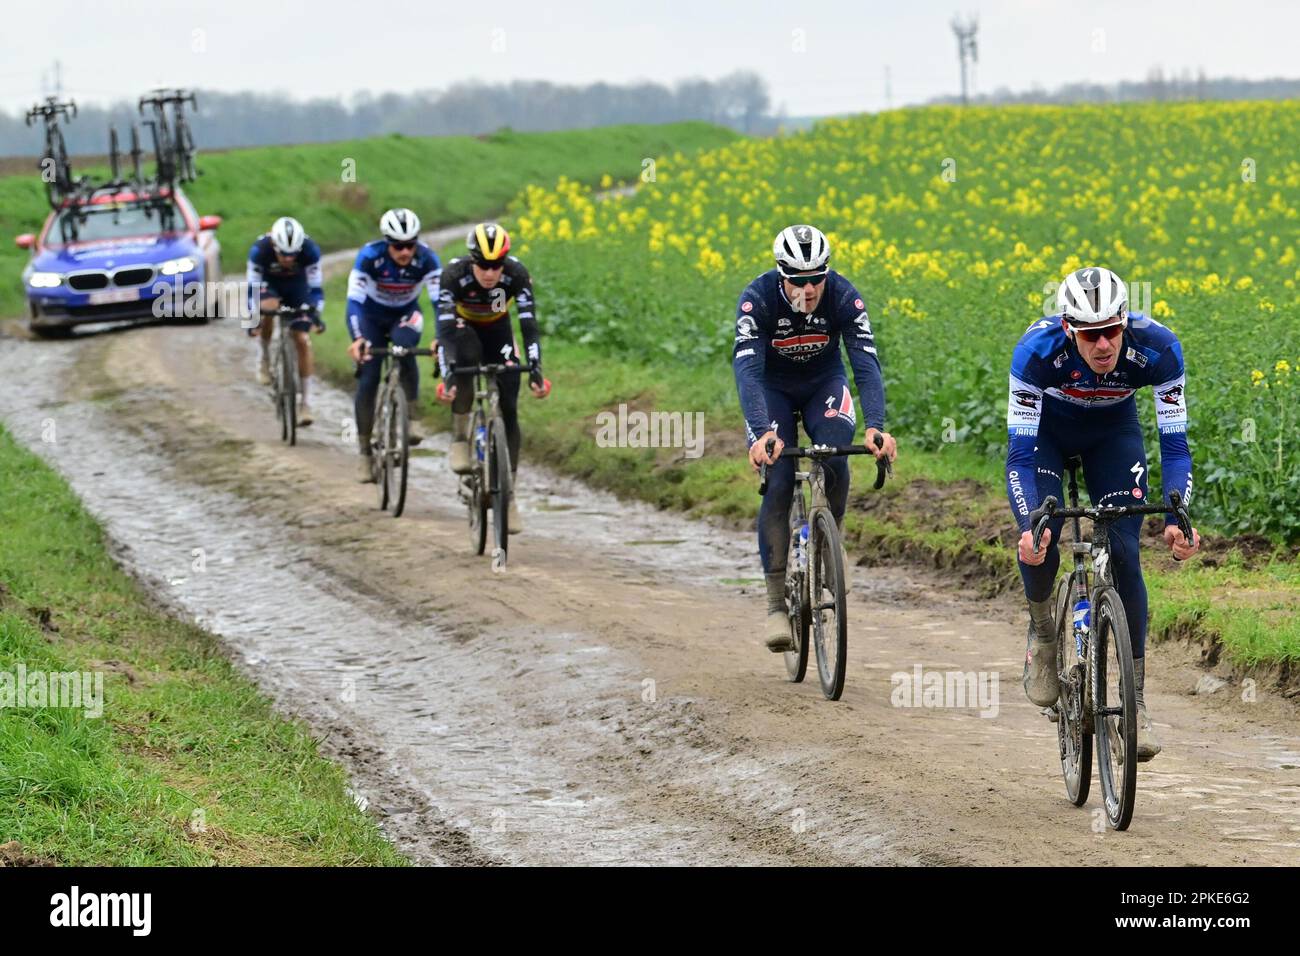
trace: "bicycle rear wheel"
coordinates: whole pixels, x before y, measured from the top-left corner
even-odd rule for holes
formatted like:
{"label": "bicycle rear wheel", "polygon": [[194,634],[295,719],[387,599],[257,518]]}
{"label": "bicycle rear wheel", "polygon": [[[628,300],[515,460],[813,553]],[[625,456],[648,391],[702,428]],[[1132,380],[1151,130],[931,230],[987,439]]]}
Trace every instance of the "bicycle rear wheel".
{"label": "bicycle rear wheel", "polygon": [[1093,625],[1093,685],[1094,721],[1100,781],[1108,824],[1117,831],[1126,830],[1131,820],[1135,801],[1137,765],[1136,730],[1136,689],[1130,636],[1122,601],[1113,587],[1105,586],[1097,589],[1092,603]]}
{"label": "bicycle rear wheel", "polygon": [[805,520],[801,500],[791,510],[793,515],[788,550],[785,592],[789,622],[794,649],[783,654],[790,682],[802,682],[805,678],[809,654],[811,618],[809,603],[809,587],[808,560],[806,550],[802,551],[803,561],[799,559],[801,550],[798,546],[798,537]]}
{"label": "bicycle rear wheel", "polygon": [[400,517],[403,512],[406,497],[409,460],[409,407],[403,388],[397,387],[390,392],[390,413],[389,417],[390,431],[387,437],[389,452],[389,462],[386,471],[386,479],[390,485],[388,495],[393,509],[393,517]]}
{"label": "bicycle rear wheel", "polygon": [[1092,733],[1085,728],[1084,711],[1085,703],[1086,659],[1080,657],[1074,634],[1070,599],[1078,572],[1071,572],[1059,581],[1055,601],[1057,640],[1057,657],[1061,692],[1056,705],[1059,754],[1067,796],[1074,806],[1082,806],[1088,798],[1092,768]]}
{"label": "bicycle rear wheel", "polygon": [[829,510],[816,510],[810,528],[810,541],[812,553],[811,602],[813,642],[816,649],[819,675],[823,694],[829,700],[838,700],[842,694],[845,680],[847,656],[847,619],[843,559],[838,530]]}
{"label": "bicycle rear wheel", "polygon": [[489,430],[489,483],[492,494],[494,545],[493,561],[496,568],[504,566],[507,558],[509,533],[508,522],[509,502],[513,493],[511,465],[504,426],[500,420],[494,420]]}

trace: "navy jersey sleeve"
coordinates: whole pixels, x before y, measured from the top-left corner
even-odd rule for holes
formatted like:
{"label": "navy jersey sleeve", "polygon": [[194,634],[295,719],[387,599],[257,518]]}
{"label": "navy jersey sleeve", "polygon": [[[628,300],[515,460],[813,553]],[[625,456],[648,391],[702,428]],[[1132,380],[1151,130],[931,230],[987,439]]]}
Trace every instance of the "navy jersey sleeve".
{"label": "navy jersey sleeve", "polygon": [[427,252],[426,270],[423,280],[423,284],[428,293],[431,311],[435,314],[435,323],[438,309],[438,303],[440,292],[440,282],[443,270],[441,262],[436,252],[424,246],[423,251]]}
{"label": "navy jersey sleeve", "polygon": [[248,255],[246,270],[246,281],[249,299],[248,304],[252,314],[256,315],[259,307],[259,303],[265,280],[263,252],[263,244],[260,237],[251,246]]}
{"label": "navy jersey sleeve", "polygon": [[308,299],[316,310],[318,314],[324,311],[323,273],[321,263],[321,251],[315,240],[307,239],[300,255],[300,263],[303,269],[308,288]]}
{"label": "navy jersey sleeve", "polygon": [[771,428],[764,389],[764,378],[766,349],[771,336],[766,327],[766,308],[755,287],[751,285],[742,294],[737,305],[733,354],[733,368],[741,406],[746,425],[747,440],[750,445]]}
{"label": "navy jersey sleeve", "polygon": [[857,388],[866,427],[883,430],[885,413],[885,390],[872,329],[864,300],[852,284],[845,281],[836,306],[836,319],[848,355],[853,377]]}

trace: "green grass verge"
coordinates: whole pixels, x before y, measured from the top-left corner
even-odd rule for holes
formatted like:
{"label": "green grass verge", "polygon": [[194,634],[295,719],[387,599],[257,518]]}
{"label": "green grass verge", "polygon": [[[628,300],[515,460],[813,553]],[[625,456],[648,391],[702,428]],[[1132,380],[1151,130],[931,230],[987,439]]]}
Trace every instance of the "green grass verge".
{"label": "green grass verge", "polygon": [[0,428],[0,525],[6,529],[0,555],[0,672],[15,674],[20,663],[30,672],[98,671],[104,674],[103,718],[86,717],[82,710],[48,707],[0,709],[0,843],[16,839],[36,858],[77,865],[401,865],[404,861],[345,792],[345,772],[321,756],[306,727],[274,715],[269,701],[233,669],[214,636],[162,613],[109,557],[102,530],[62,480]]}
{"label": "green grass verge", "polygon": [[[589,184],[635,179],[641,172],[643,160],[719,146],[738,137],[736,132],[701,121],[658,125],[624,125],[561,132],[521,133],[505,130],[485,137],[387,137],[323,144],[245,149],[199,156],[200,178],[186,189],[201,214],[222,215],[223,265],[228,272],[242,273],[249,246],[279,215],[295,215],[326,250],[352,246],[377,233],[377,219],[385,209],[403,205],[415,210],[427,228],[492,215],[517,194],[524,182],[550,186],[562,177]],[[49,210],[33,162],[33,174],[0,178],[0,315],[17,315],[25,309],[19,274],[29,254],[11,244],[14,234],[39,230]]]}

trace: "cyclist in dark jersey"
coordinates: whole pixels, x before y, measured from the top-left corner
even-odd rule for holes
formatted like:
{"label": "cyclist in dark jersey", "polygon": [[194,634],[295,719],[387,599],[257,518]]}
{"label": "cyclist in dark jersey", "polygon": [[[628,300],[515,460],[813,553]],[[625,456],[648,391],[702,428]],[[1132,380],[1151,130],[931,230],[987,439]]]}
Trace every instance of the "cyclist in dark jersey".
{"label": "cyclist in dark jersey", "polygon": [[[851,445],[858,422],[840,354],[841,339],[848,353],[866,425],[866,447],[877,457],[896,458],[896,440],[884,431],[885,395],[873,334],[865,303],[851,282],[829,268],[830,247],[825,235],[810,225],[794,225],[783,230],[774,241],[775,268],[757,277],[743,292],[737,304],[733,366],[749,444],[748,458],[755,469],[768,463],[768,488],[758,516],[758,544],[767,590],[766,644],[774,653],[791,649],[784,589],[789,536],[788,517],[794,481],[795,461],[777,458],[786,442],[797,441],[794,413],[798,410],[810,439],[816,444]],[[842,523],[849,487],[849,466],[844,457],[827,460],[827,496],[837,522]],[[880,433],[884,448],[877,449],[872,438]],[[770,456],[765,447],[770,438],[776,443]]]}
{"label": "cyclist in dark jersey", "polygon": [[[443,271],[437,309],[437,336],[444,383],[448,380],[448,370],[457,364],[520,363],[509,315],[511,302],[517,306],[532,394],[539,399],[548,396],[551,384],[541,374],[540,330],[535,315],[531,277],[522,262],[508,254],[511,240],[506,230],[496,223],[479,223],[467,236],[468,255],[451,260]],[[461,375],[454,378],[449,387],[439,384],[439,398],[453,405],[453,434],[448,463],[458,475],[471,471],[468,441],[468,427],[473,396],[473,376]],[[517,472],[521,440],[518,418],[519,375],[510,374],[498,379],[500,407],[505,426],[512,469]],[[511,534],[522,530],[514,494],[508,504],[508,524]]]}
{"label": "cyclist in dark jersey", "polygon": [[325,330],[325,323],[321,318],[324,302],[320,247],[307,235],[297,219],[285,216],[276,220],[269,232],[259,237],[249,249],[246,274],[251,308],[262,313],[260,324],[248,329],[248,336],[259,336],[261,352],[257,379],[264,385],[270,383],[269,348],[275,321],[272,315],[280,306],[309,307],[308,314],[291,322],[290,329],[297,350],[300,379],[300,405],[296,421],[301,426],[312,425],[313,419],[309,404],[309,395],[314,371],[312,350],[308,332],[314,329],[317,335]]}
{"label": "cyclist in dark jersey", "polygon": [[[1013,354],[1008,405],[1009,436],[1006,471],[1008,497],[1021,534],[1016,550],[1031,617],[1023,679],[1026,694],[1033,703],[1047,708],[1056,702],[1059,693],[1052,589],[1060,561],[1057,543],[1064,519],[1050,521],[1039,553],[1033,553],[1029,514],[1049,494],[1061,501],[1064,460],[1079,454],[1088,493],[1094,505],[1145,501],[1148,492],[1147,464],[1134,393],[1139,387],[1153,387],[1160,438],[1163,495],[1177,489],[1187,504],[1192,494],[1192,461],[1186,437],[1185,371],[1181,346],[1173,332],[1153,319],[1128,311],[1127,288],[1113,272],[1090,266],[1065,277],[1056,295],[1059,314],[1033,323],[1019,341]],[[1138,760],[1148,761],[1161,750],[1144,702],[1147,595],[1138,555],[1141,515],[1115,522],[1111,532],[1111,563],[1116,587],[1125,608],[1134,657],[1138,712]],[[1190,545],[1169,514],[1163,536],[1178,561],[1192,556],[1201,544],[1194,528]]]}

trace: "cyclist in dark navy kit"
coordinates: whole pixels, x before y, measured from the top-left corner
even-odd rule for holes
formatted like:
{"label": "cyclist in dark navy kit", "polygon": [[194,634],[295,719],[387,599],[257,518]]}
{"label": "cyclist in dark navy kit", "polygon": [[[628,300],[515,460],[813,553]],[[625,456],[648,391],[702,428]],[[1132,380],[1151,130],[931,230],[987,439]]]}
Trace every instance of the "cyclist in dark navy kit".
{"label": "cyclist in dark navy kit", "polygon": [[[370,465],[370,439],[382,365],[368,356],[369,347],[391,344],[406,347],[418,347],[424,318],[418,307],[421,290],[427,288],[431,305],[436,305],[442,268],[437,254],[419,240],[420,220],[410,209],[399,208],[387,211],[379,222],[383,238],[372,242],[360,249],[349,277],[347,300],[347,324],[352,341],[347,354],[361,365],[354,408],[360,454],[357,478],[363,482],[374,481]],[[400,378],[410,406],[409,438],[412,445],[419,444],[424,437],[417,423],[415,405],[418,394],[418,370],[414,356],[399,359]]]}
{"label": "cyclist in dark navy kit", "polygon": [[[841,339],[848,353],[866,425],[866,448],[877,457],[896,458],[896,440],[883,430],[885,407],[884,388],[870,321],[862,296],[849,281],[828,267],[831,246],[823,233],[808,224],[785,228],[774,241],[775,268],[759,276],[744,290],[737,304],[733,366],[749,444],[748,458],[755,469],[768,463],[768,488],[758,516],[758,544],[767,590],[766,645],[775,653],[791,649],[784,580],[789,539],[788,517],[794,481],[795,461],[778,457],[785,443],[797,441],[794,414],[798,410],[812,443],[831,445],[851,445],[856,429],[857,417],[839,351]],[[827,460],[827,496],[836,521],[842,524],[849,487],[848,459],[840,457]],[[881,434],[884,447],[876,449],[874,435]],[[775,443],[771,455],[765,447],[770,438]]]}
{"label": "cyclist in dark navy kit", "polygon": [[[540,330],[536,317],[532,280],[524,264],[509,254],[510,236],[498,223],[478,223],[467,235],[467,255],[450,261],[441,280],[437,322],[439,351],[444,383],[448,382],[447,370],[455,365],[521,363],[508,313],[512,302],[516,305],[529,373],[530,391],[537,398],[545,398],[552,388],[541,372]],[[471,470],[468,440],[470,412],[473,401],[473,376],[461,375],[448,386],[439,384],[439,399],[452,405],[453,431],[449,462],[454,473],[465,474]],[[521,438],[518,422],[519,374],[502,376],[498,382],[500,407],[505,428],[512,470],[518,472]],[[515,495],[510,496],[507,525],[511,534],[523,530]]]}
{"label": "cyclist in dark navy kit", "polygon": [[[1173,332],[1153,319],[1128,311],[1127,289],[1117,275],[1105,269],[1088,266],[1067,276],[1057,291],[1058,314],[1031,324],[1014,349],[1010,378],[1006,478],[1009,501],[1021,534],[1017,547],[1020,569],[1031,614],[1023,679],[1027,697],[1039,707],[1055,704],[1059,691],[1052,589],[1060,562],[1058,544],[1063,518],[1050,521],[1039,553],[1033,553],[1029,515],[1048,494],[1061,500],[1064,461],[1080,455],[1084,480],[1093,506],[1144,501],[1148,494],[1148,469],[1134,394],[1139,387],[1153,387],[1160,440],[1163,497],[1176,489],[1189,504],[1192,490],[1192,461],[1186,437],[1187,415],[1184,362],[1180,344]],[[1148,761],[1161,750],[1144,702],[1147,595],[1138,554],[1142,516],[1133,516],[1114,523],[1111,532],[1111,563],[1116,587],[1125,608],[1134,657],[1138,713],[1138,760]],[[1163,536],[1177,561],[1188,558],[1200,548],[1198,533],[1188,543],[1169,514]]]}
{"label": "cyclist in dark navy kit", "polygon": [[301,405],[296,422],[303,427],[312,424],[309,395],[313,371],[313,354],[308,334],[312,330],[319,334],[326,329],[321,317],[324,301],[320,247],[307,235],[297,219],[285,216],[276,220],[270,231],[256,239],[249,251],[246,276],[249,288],[250,308],[261,313],[260,324],[248,329],[248,336],[259,336],[261,350],[258,379],[264,385],[270,383],[269,348],[275,320],[272,316],[281,305],[296,307],[309,306],[309,314],[291,322],[290,328],[298,354]]}

